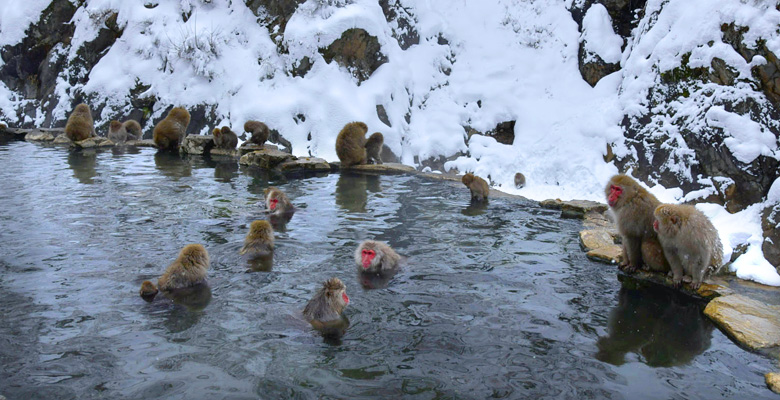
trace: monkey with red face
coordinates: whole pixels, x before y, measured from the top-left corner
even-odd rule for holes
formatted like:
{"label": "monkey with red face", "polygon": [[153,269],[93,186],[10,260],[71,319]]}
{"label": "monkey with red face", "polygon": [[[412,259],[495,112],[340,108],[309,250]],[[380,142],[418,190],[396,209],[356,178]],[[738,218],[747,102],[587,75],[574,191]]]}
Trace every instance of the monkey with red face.
{"label": "monkey with red face", "polygon": [[355,261],[358,267],[358,271],[362,273],[388,273],[397,269],[401,257],[389,246],[382,242],[370,240],[365,240],[357,248],[354,255]]}
{"label": "monkey with red face", "polygon": [[294,212],[294,208],[285,193],[276,187],[269,187],[264,190],[266,206],[268,211],[272,214],[278,215],[291,214]]}

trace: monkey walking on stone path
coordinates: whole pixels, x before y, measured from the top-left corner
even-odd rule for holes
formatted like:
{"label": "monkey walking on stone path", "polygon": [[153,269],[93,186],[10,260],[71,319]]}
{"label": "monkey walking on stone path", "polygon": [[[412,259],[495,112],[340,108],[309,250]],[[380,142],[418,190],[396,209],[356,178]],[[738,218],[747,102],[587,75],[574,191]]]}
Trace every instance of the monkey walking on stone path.
{"label": "monkey walking on stone path", "polygon": [[166,270],[160,277],[156,286],[150,281],[143,281],[139,295],[150,302],[159,291],[172,291],[193,286],[205,282],[207,271],[210,266],[209,254],[201,244],[189,244],[182,249],[174,262],[169,265]]}
{"label": "monkey walking on stone path", "polygon": [[83,103],[81,103],[75,107],[69,117],[65,127],[65,134],[71,141],[80,141],[97,136],[95,132],[93,120],[89,106]]}
{"label": "monkey walking on stone path", "polygon": [[186,134],[186,130],[190,121],[190,114],[186,109],[179,107],[175,107],[169,111],[168,115],[155,126],[153,132],[153,140],[160,151],[178,151],[181,144]]}
{"label": "monkey walking on stone path", "polygon": [[615,216],[617,228],[621,236],[624,255],[624,259],[621,265],[626,272],[632,273],[638,268],[643,268],[658,272],[667,273],[670,268],[656,233],[653,228],[653,212],[660,203],[657,198],[642,187],[632,178],[626,175],[620,174],[612,177],[605,188],[607,201]]}
{"label": "monkey walking on stone path", "polygon": [[472,202],[486,202],[488,199],[489,187],[486,181],[480,177],[475,175],[472,173],[466,173],[462,178],[462,183],[470,189]]}
{"label": "monkey walking on stone path", "polygon": [[685,205],[662,204],[655,209],[653,227],[658,236],[665,255],[670,265],[673,276],[674,286],[679,287],[686,276],[691,277],[691,288],[695,290],[699,288],[703,280],[708,275],[709,267],[716,271],[721,267],[723,253],[722,246],[716,229],[707,217],[693,206]]}

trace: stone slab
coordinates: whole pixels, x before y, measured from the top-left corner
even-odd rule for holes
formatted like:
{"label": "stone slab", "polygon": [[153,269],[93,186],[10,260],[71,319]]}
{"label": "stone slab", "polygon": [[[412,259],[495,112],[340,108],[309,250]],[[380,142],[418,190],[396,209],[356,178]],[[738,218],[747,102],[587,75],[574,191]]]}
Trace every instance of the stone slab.
{"label": "stone slab", "polygon": [[776,372],[765,373],[765,382],[768,388],[775,393],[780,394],[780,373]]}
{"label": "stone slab", "polygon": [[181,146],[181,151],[185,153],[201,155],[205,154],[212,148],[214,144],[212,135],[187,135],[184,139]]}
{"label": "stone slab", "polygon": [[295,157],[287,153],[277,150],[279,149],[263,148],[265,149],[245,154],[240,158],[239,163],[243,165],[252,165],[267,169],[272,169],[284,162],[297,159]]}
{"label": "stone slab", "polygon": [[213,156],[240,158],[241,154],[240,150],[236,149],[228,149],[216,148],[212,148],[209,153]]}
{"label": "stone slab", "polygon": [[590,250],[586,254],[588,258],[595,261],[608,263],[618,265],[622,260],[622,247],[618,245],[613,244],[609,245],[603,246],[602,247]]}
{"label": "stone slab", "polygon": [[613,237],[608,231],[601,229],[591,229],[589,230],[583,230],[579,232],[580,244],[583,250],[588,251],[598,249],[602,247],[613,245],[615,244]]}
{"label": "stone slab", "polygon": [[325,160],[321,158],[311,157],[302,157],[293,160],[289,160],[279,164],[276,168],[285,173],[301,171],[316,172],[330,172],[331,170],[330,164]]}
{"label": "stone slab", "polygon": [[126,140],[125,145],[129,146],[144,147],[155,147],[156,149],[157,145],[154,143],[153,139],[145,139],[143,140],[139,140],[127,141]]}
{"label": "stone slab", "polygon": [[732,338],[744,346],[754,350],[768,349],[780,346],[780,307],[766,304],[739,294],[717,297],[709,303],[703,312]]}
{"label": "stone slab", "polygon": [[356,165],[344,168],[341,170],[349,171],[373,173],[392,174],[406,173],[417,172],[414,167],[398,163],[386,163],[382,164],[372,164]]}

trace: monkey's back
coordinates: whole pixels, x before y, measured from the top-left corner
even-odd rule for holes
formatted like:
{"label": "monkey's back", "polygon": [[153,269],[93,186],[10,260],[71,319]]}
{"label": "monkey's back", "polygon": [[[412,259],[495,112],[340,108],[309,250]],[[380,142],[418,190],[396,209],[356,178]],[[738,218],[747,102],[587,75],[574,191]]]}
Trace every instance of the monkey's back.
{"label": "monkey's back", "polygon": [[88,109],[85,111],[77,107],[70,115],[66,124],[65,133],[68,138],[74,141],[79,141],[84,140],[95,135],[94,132],[94,122]]}
{"label": "monkey's back", "polygon": [[359,122],[353,122],[348,124],[340,131],[336,141],[336,153],[344,167],[366,163],[367,154],[365,149],[366,141],[365,134],[367,131],[366,124]]}
{"label": "monkey's back", "polygon": [[249,142],[259,145],[263,145],[268,139],[270,135],[270,131],[266,124],[263,123],[263,122],[251,120],[246,122],[244,126],[244,130],[251,133],[251,138],[250,136]]}
{"label": "monkey's back", "polygon": [[123,123],[123,127],[127,133],[127,140],[141,140],[143,134],[141,125],[137,121],[133,120],[128,120]]}
{"label": "monkey's back", "polygon": [[198,264],[188,268],[183,265],[181,261],[177,259],[170,265],[158,280],[158,288],[161,290],[173,290],[192,286],[206,281],[207,270],[206,266]]}
{"label": "monkey's back", "polygon": [[184,135],[186,127],[182,125],[178,120],[168,117],[166,117],[155,126],[153,132],[153,140],[160,150],[170,150],[177,149]]}

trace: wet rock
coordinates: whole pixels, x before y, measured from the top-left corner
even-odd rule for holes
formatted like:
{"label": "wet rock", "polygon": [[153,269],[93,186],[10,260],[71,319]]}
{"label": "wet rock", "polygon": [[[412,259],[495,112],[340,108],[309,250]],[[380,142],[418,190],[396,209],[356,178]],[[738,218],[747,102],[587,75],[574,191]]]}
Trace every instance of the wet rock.
{"label": "wet rock", "polygon": [[330,172],[331,168],[327,161],[321,158],[311,157],[303,157],[293,160],[289,160],[282,163],[277,166],[280,171],[285,173],[301,171],[312,172]]}
{"label": "wet rock", "polygon": [[768,207],[762,212],[762,228],[764,240],[762,244],[762,248],[764,256],[780,273],[780,204],[775,204],[774,206]]}
{"label": "wet rock", "polygon": [[241,155],[249,153],[266,149],[271,150],[279,150],[278,146],[270,144],[265,144],[261,146],[248,142],[244,142],[238,149]]}
{"label": "wet rock", "polygon": [[59,135],[54,139],[53,143],[56,144],[64,144],[71,145],[72,143],[72,141],[65,135]]}
{"label": "wet rock", "polygon": [[586,253],[587,257],[593,261],[610,263],[611,264],[618,264],[622,262],[622,246],[614,244],[610,244],[603,246],[591,250]]}
{"label": "wet rock", "polygon": [[774,392],[780,395],[780,373],[776,372],[765,373],[765,382],[768,388]]}
{"label": "wet rock", "polygon": [[26,134],[23,138],[27,141],[37,141],[46,142],[53,141],[57,135],[56,135],[49,131],[39,130],[35,129]]}
{"label": "wet rock", "polygon": [[185,137],[185,138],[181,146],[181,151],[185,153],[201,155],[209,153],[213,146],[213,135],[189,135]]}
{"label": "wet rock", "polygon": [[272,169],[281,163],[296,159],[292,155],[282,152],[277,149],[269,148],[264,148],[264,149],[245,154],[240,158],[239,163],[243,165],[252,165],[267,169]]}
{"label": "wet rock", "polygon": [[751,349],[756,350],[771,348],[780,345],[780,306],[769,305],[738,294],[715,298],[711,301],[704,310],[705,314],[709,317],[722,329],[737,342]]}
{"label": "wet rock", "polygon": [[158,146],[154,143],[153,139],[146,139],[142,140],[128,141],[125,143],[127,146],[146,147],[154,147],[156,148]]}
{"label": "wet rock", "polygon": [[548,200],[544,200],[539,203],[542,208],[559,210],[561,209],[563,205],[563,201],[559,199],[546,199]]}
{"label": "wet rock", "polygon": [[383,164],[374,164],[356,165],[346,168],[342,168],[346,170],[363,172],[384,173],[405,173],[416,172],[415,168],[407,165],[396,163],[385,163]]}
{"label": "wet rock", "polygon": [[573,200],[571,201],[564,201],[561,206],[561,218],[583,219],[588,213],[604,213],[609,208],[604,204],[587,200]]}
{"label": "wet rock", "polygon": [[106,147],[111,147],[115,145],[112,141],[104,137],[92,137],[81,141],[73,142],[72,143],[73,146],[79,148],[85,148]]}
{"label": "wet rock", "polygon": [[212,148],[209,153],[213,156],[231,157],[235,158],[239,158],[242,154],[240,150],[238,149],[228,149],[216,148]]}
{"label": "wet rock", "polygon": [[351,74],[357,78],[359,83],[367,80],[378,67],[389,60],[381,51],[381,47],[377,38],[371,35],[365,30],[358,28],[352,28],[343,32],[340,38],[336,40],[327,47],[319,50],[326,62],[336,61],[341,66],[346,68]]}
{"label": "wet rock", "polygon": [[[731,289],[709,280],[701,284],[699,290],[694,290],[690,288],[689,284],[685,283],[680,288],[674,289],[693,297],[707,299],[712,299],[721,296],[729,296],[734,293]],[[672,280],[668,275],[644,270],[638,270],[631,274],[619,270],[619,280],[622,280],[624,276],[629,276],[633,279],[649,282],[665,286],[669,288],[674,288]]]}
{"label": "wet rock", "polygon": [[583,250],[588,251],[597,249],[615,244],[612,235],[608,231],[599,229],[593,229],[591,230],[584,230],[579,232],[580,244]]}

